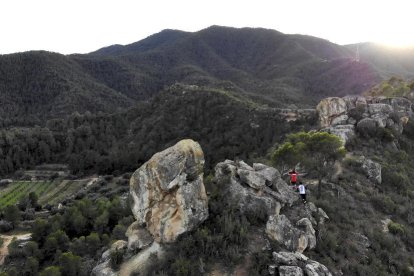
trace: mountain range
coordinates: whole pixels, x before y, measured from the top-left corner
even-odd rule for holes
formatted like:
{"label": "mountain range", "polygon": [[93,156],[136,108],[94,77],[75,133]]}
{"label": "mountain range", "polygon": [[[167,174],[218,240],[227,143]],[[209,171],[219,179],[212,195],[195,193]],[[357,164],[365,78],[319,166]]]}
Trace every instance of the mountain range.
{"label": "mountain range", "polygon": [[[208,28],[194,33],[175,30],[165,30],[129,45],[112,45],[88,54],[64,55],[42,51],[33,51],[0,56],[0,118],[3,126],[41,124],[47,119],[64,117],[76,111],[82,113],[87,111],[111,113],[133,106],[138,102],[147,101],[164,89],[176,83],[181,83],[225,90],[234,95],[274,107],[312,107],[322,98],[329,96],[342,96],[348,94],[361,94],[385,78],[395,75],[407,78],[414,77],[414,50],[399,51],[370,43],[342,46],[317,37],[284,34],[273,30],[257,28],[236,28],[212,26]],[[356,60],[357,47],[359,52],[359,60]]]}

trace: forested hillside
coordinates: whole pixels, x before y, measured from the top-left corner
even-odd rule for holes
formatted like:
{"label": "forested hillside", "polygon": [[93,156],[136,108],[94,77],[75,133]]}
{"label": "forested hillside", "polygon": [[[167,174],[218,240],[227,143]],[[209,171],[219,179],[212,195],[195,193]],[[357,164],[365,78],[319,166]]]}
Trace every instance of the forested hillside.
{"label": "forested hillside", "polygon": [[[87,111],[109,113],[132,106],[137,102],[148,100],[167,87],[177,82],[227,90],[235,94],[272,106],[285,107],[293,104],[300,107],[312,107],[323,97],[337,95],[358,94],[375,84],[380,78],[378,70],[370,65],[369,60],[362,62],[354,62],[354,50],[314,37],[283,34],[273,30],[247,28],[239,29],[213,26],[198,32],[190,33],[173,30],[166,30],[135,43],[124,46],[118,45],[110,46],[89,54],[64,56],[56,53],[40,52],[27,52],[0,56],[0,100],[2,104],[0,111],[2,126],[18,125],[27,126],[35,124],[43,126],[47,119],[56,118],[64,118],[76,111],[83,113]],[[388,66],[386,61],[382,66]]]}
{"label": "forested hillside", "polygon": [[295,123],[288,123],[273,109],[263,109],[259,105],[233,97],[224,91],[176,85],[160,93],[149,101],[141,103],[130,110],[109,114],[76,113],[64,119],[52,119],[47,121],[45,127],[3,129],[0,133],[0,171],[3,176],[22,168],[28,168],[37,164],[54,162],[59,163],[69,163],[72,173],[82,173],[91,172],[108,173],[132,170],[144,162],[154,153],[186,137],[191,137],[198,140],[206,151],[207,164],[210,166],[222,159],[238,156],[245,158],[263,155],[272,144],[295,126]]}

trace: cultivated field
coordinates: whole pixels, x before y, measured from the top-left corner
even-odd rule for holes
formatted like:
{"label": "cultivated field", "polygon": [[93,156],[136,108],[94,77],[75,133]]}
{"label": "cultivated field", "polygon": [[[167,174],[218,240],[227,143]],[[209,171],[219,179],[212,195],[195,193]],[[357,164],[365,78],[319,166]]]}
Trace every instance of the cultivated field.
{"label": "cultivated field", "polygon": [[6,206],[15,204],[22,198],[29,195],[29,193],[34,192],[38,195],[39,199],[39,203],[43,205],[48,203],[51,204],[56,204],[60,202],[64,199],[75,193],[87,184],[90,179],[76,180],[59,180],[57,179],[53,181],[22,181],[14,182],[10,184],[6,187],[0,189],[0,208],[4,208]]}

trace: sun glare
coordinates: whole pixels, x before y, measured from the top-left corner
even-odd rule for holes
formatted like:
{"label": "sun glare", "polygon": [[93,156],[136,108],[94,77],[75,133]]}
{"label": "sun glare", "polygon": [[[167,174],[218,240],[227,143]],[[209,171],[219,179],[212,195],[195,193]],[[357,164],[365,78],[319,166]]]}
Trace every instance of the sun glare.
{"label": "sun glare", "polygon": [[408,36],[404,36],[404,34],[400,34],[402,35],[397,35],[389,37],[385,37],[381,39],[376,40],[376,42],[385,46],[396,48],[414,48],[414,41],[412,37],[407,35]]}

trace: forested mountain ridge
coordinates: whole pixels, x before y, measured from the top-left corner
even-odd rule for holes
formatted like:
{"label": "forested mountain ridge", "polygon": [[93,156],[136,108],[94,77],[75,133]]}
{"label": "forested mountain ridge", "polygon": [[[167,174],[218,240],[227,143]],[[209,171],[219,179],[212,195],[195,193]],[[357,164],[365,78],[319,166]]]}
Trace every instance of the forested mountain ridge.
{"label": "forested mountain ridge", "polygon": [[[145,101],[157,94],[164,88],[177,82],[227,90],[231,92],[271,106],[284,107],[291,105],[302,107],[312,107],[322,98],[329,96],[342,96],[346,94],[360,94],[378,82],[383,72],[379,65],[372,66],[369,59],[360,58],[362,62],[355,62],[355,49],[338,45],[322,39],[300,35],[288,35],[272,30],[256,28],[245,28],[239,29],[215,26],[193,33],[174,30],[165,30],[140,41],[126,46],[116,45],[103,48],[90,54],[66,56],[54,53],[42,52],[27,52],[0,56],[0,98],[3,108],[0,113],[4,125],[21,125],[44,124],[46,119],[64,117],[74,112],[112,112],[117,109],[133,106],[137,101]],[[380,66],[388,66],[387,61]]]}
{"label": "forested mountain ridge", "polygon": [[132,105],[132,101],[120,93],[92,79],[72,58],[59,54],[40,51],[41,52],[29,52],[0,56],[0,100],[1,104],[0,112],[2,126],[19,125],[44,124],[45,120],[52,117],[63,117],[76,111],[83,113],[87,111],[94,112],[100,111],[113,112],[120,108]]}

